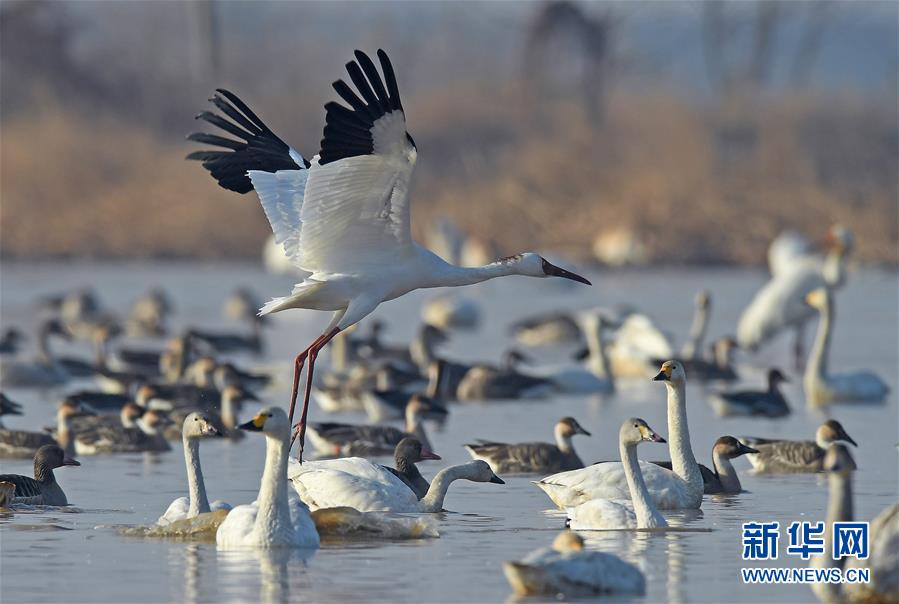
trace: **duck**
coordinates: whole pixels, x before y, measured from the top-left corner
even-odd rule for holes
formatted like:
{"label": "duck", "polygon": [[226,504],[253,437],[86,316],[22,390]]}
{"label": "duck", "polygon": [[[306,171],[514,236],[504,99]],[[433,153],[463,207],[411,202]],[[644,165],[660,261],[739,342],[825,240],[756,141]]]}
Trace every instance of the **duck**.
{"label": "duck", "polygon": [[0,392],[0,429],[3,429],[2,418],[5,415],[22,415],[22,409],[21,404],[13,401],[6,396],[5,393]]}
{"label": "duck", "polygon": [[71,337],[60,321],[55,318],[42,322],[38,329],[37,340],[38,357],[32,361],[16,360],[5,362],[0,366],[0,385],[7,387],[34,388],[48,388],[62,385],[69,381],[71,377],[61,365],[56,361],[49,344],[50,338],[55,336],[70,341]]}
{"label": "duck", "polygon": [[291,433],[291,427],[286,412],[278,407],[270,406],[262,409],[249,421],[239,426],[242,430],[264,434],[266,441],[266,452],[265,465],[257,499],[254,503],[235,506],[228,514],[216,532],[216,544],[219,549],[269,548],[292,548],[317,549],[320,544],[319,536],[307,506],[289,489],[287,468]]}
{"label": "duck", "polygon": [[814,441],[802,441],[769,439],[747,436],[738,437],[741,443],[756,449],[758,453],[746,455],[755,473],[813,473],[822,471],[824,457],[828,448],[834,443],[842,441],[857,446],[857,444],[838,421],[832,419],[823,423],[816,431]]}
{"label": "duck", "polygon": [[829,490],[824,537],[824,554],[813,554],[809,564],[812,569],[823,570],[868,570],[869,581],[856,584],[820,582],[812,584],[812,591],[821,601],[830,604],[896,602],[899,597],[899,582],[896,571],[899,536],[899,504],[891,504],[870,523],[868,554],[866,558],[846,557],[836,560],[832,554],[834,546],[832,526],[835,522],[856,522],[854,509],[852,476],[857,467],[847,447],[837,442],[828,449],[823,462],[823,469],[827,474]]}
{"label": "duck", "polygon": [[292,459],[288,469],[290,479],[297,492],[312,510],[324,508],[346,506],[362,512],[373,511],[436,513],[442,511],[445,497],[451,482],[462,479],[478,482],[505,483],[490,468],[486,462],[478,460],[445,468],[435,475],[424,497],[420,501],[412,490],[392,472],[359,456],[332,460],[308,461],[301,464]]}
{"label": "duck", "polygon": [[431,447],[424,425],[425,418],[446,417],[448,411],[443,407],[432,403],[427,396],[415,394],[410,397],[405,410],[405,430],[400,430],[394,427],[374,424],[359,425],[335,422],[326,422],[312,423],[307,426],[307,434],[315,449],[325,455],[364,456],[372,456],[390,454],[401,440],[408,436],[414,436],[426,447]]}
{"label": "duck", "polygon": [[796,262],[789,262],[786,270],[775,273],[769,282],[760,289],[743,312],[738,322],[736,337],[741,348],[755,351],[786,329],[792,329],[795,333],[793,356],[795,367],[800,368],[804,359],[803,344],[805,325],[814,317],[815,311],[805,303],[805,297],[812,291],[821,287],[839,288],[846,282],[846,264],[853,247],[853,237],[849,229],[841,225],[834,225],[828,236],[828,251],[823,263],[812,257],[806,257]]}
{"label": "duck", "polygon": [[577,434],[592,435],[572,417],[567,416],[560,419],[554,426],[555,444],[540,442],[533,442],[510,444],[491,441],[479,441],[475,444],[463,445],[473,459],[480,459],[488,463],[495,473],[552,473],[583,468],[584,465],[572,446],[572,437]]}
{"label": "duck", "polygon": [[16,327],[10,327],[5,329],[0,337],[0,355],[13,355],[18,353],[20,345],[23,342],[25,338],[24,334]]}
{"label": "duck", "polygon": [[227,385],[220,392],[217,405],[210,403],[195,407],[191,406],[180,407],[172,411],[167,415],[171,422],[165,431],[165,437],[169,440],[180,440],[182,436],[182,425],[187,416],[194,412],[198,411],[210,418],[222,435],[232,440],[244,439],[245,431],[238,429],[239,422],[238,417],[245,402],[252,401],[258,402],[259,398],[251,392],[237,385]]}
{"label": "duck", "polygon": [[11,429],[0,429],[0,457],[21,458],[33,457],[41,447],[48,445],[57,445],[63,448],[66,455],[75,456],[72,422],[73,418],[85,412],[77,403],[65,400],[58,405],[57,412],[57,428],[55,437],[47,432],[35,432]]}
{"label": "duck", "polygon": [[[742,443],[736,438],[732,436],[722,436],[715,441],[712,450],[713,470],[699,463],[704,485],[704,494],[736,494],[742,492],[742,487],[736,470],[733,466],[731,460],[747,454],[755,454],[760,451]],[[653,461],[652,463],[671,470],[671,461]]]}
{"label": "duck", "polygon": [[10,503],[52,506],[68,506],[68,501],[64,492],[56,480],[53,470],[60,467],[75,466],[82,465],[76,460],[67,456],[61,447],[55,444],[48,444],[39,448],[34,456],[34,478],[20,475],[8,474],[0,475],[0,482],[9,483],[15,485],[15,493]]}
{"label": "duck", "polygon": [[123,426],[101,426],[89,431],[76,435],[74,439],[75,451],[80,455],[90,455],[120,453],[155,452],[168,452],[171,448],[164,435],[164,430],[169,420],[157,410],[149,409],[135,423],[135,427],[127,428]]}
{"label": "duck", "polygon": [[415,437],[405,437],[396,446],[394,453],[395,468],[383,466],[398,478],[415,493],[416,497],[420,500],[427,494],[430,484],[422,475],[415,464],[425,460],[441,460],[440,456],[425,446]]}
{"label": "duck", "polygon": [[696,294],[695,303],[695,310],[693,320],[686,340],[680,350],[680,356],[681,360],[691,360],[700,356],[708,326],[712,306],[711,293],[707,290],[701,290]]}
{"label": "duck", "polygon": [[560,393],[581,394],[609,394],[615,391],[615,384],[610,367],[604,334],[608,321],[603,312],[588,312],[577,315],[577,320],[587,344],[587,351],[584,357],[586,368],[567,369],[550,374],[546,376],[551,382],[555,391]]}
{"label": "duck", "polygon": [[209,418],[198,412],[193,412],[184,419],[182,430],[182,438],[188,482],[188,497],[179,497],[170,504],[163,515],[156,521],[159,526],[166,526],[176,521],[195,517],[201,514],[221,510],[230,510],[231,506],[221,501],[216,501],[210,504],[207,497],[199,456],[199,443],[202,438],[222,435],[214,426]]}
{"label": "duck", "polygon": [[503,564],[504,575],[517,596],[542,596],[572,598],[580,596],[594,596],[600,594],[621,594],[644,595],[646,587],[646,580],[642,572],[635,566],[612,554],[598,551],[588,551],[584,549],[584,538],[571,531],[565,531],[556,537],[551,548],[538,549],[519,561],[508,561]]}
{"label": "duck", "polygon": [[619,431],[619,447],[623,468],[627,479],[630,501],[626,502],[597,498],[567,510],[568,525],[572,530],[638,529],[652,529],[668,527],[667,522],[654,504],[646,486],[637,457],[637,446],[642,442],[666,443],[665,439],[652,430],[645,421],[639,418],[628,418],[622,425]]}
{"label": "duck", "polygon": [[819,405],[837,402],[883,402],[890,389],[881,377],[869,371],[861,371],[850,373],[830,374],[828,370],[828,360],[834,314],[833,294],[830,288],[820,287],[810,292],[806,297],[806,302],[820,314],[817,334],[806,365],[803,382],[807,401],[813,405]]}
{"label": "duck", "polygon": [[[655,505],[661,509],[696,509],[700,507],[704,489],[702,475],[691,448],[686,411],[686,374],[680,361],[666,361],[653,379],[666,384],[669,439],[669,452],[674,465],[672,471],[647,462],[641,462],[641,470]],[[560,509],[572,507],[594,498],[615,499],[628,499],[629,490],[623,466],[620,462],[602,462],[582,469],[554,474],[535,482],[536,486],[543,490]]]}
{"label": "duck", "polygon": [[790,414],[790,407],[779,387],[781,383],[790,381],[778,368],[771,368],[767,374],[768,389],[764,390],[744,390],[722,391],[710,394],[708,401],[719,417],[747,416],[777,418],[784,417]]}

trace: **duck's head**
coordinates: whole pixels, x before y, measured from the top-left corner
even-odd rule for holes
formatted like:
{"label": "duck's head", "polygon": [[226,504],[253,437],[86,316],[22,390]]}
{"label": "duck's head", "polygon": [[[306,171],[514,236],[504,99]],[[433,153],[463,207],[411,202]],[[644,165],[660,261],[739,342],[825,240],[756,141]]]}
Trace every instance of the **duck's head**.
{"label": "duck's head", "polygon": [[580,275],[554,265],[538,254],[533,252],[526,252],[501,259],[499,262],[510,266],[513,270],[515,274],[526,276],[542,278],[551,277],[559,277],[579,282],[588,285],[593,285],[590,281]]}
{"label": "duck's head", "polygon": [[269,406],[262,409],[249,421],[238,426],[239,429],[254,432],[261,432],[268,435],[280,438],[289,438],[290,430],[290,423],[287,415],[285,411],[279,407],[275,406]]}
{"label": "duck's head", "polygon": [[423,445],[417,438],[411,437],[405,437],[397,445],[395,449],[394,456],[397,467],[402,467],[417,463],[426,460],[440,460],[441,457]]}
{"label": "duck's head", "polygon": [[847,476],[857,469],[856,463],[847,447],[842,444],[836,443],[828,448],[823,461],[823,470],[826,472]]}
{"label": "duck's head", "polygon": [[552,548],[560,553],[582,551],[584,547],[584,539],[574,531],[566,530],[557,535],[552,544]]}
{"label": "duck's head", "polygon": [[619,432],[620,442],[626,445],[636,445],[642,442],[648,442],[665,443],[667,441],[650,427],[645,420],[638,418],[629,418],[623,422]]}
{"label": "duck's head", "polygon": [[576,434],[582,434],[587,436],[591,436],[591,433],[584,429],[573,417],[567,416],[560,419],[555,425],[555,429],[558,434],[564,437],[570,437]]}
{"label": "duck's head", "polygon": [[193,412],[186,417],[183,424],[182,433],[185,438],[191,439],[222,435],[219,430],[215,427],[207,416],[199,412]]}
{"label": "duck's head", "polygon": [[831,419],[822,424],[816,432],[816,441],[819,446],[826,449],[833,443],[841,441],[849,443],[857,447],[857,443],[851,438],[840,423],[836,420]]}
{"label": "duck's head", "polygon": [[759,453],[759,451],[742,443],[734,437],[730,436],[722,436],[713,444],[713,454],[717,454],[725,458],[730,459],[736,458],[746,454],[752,454]]}
{"label": "duck's head", "polygon": [[663,381],[669,384],[676,384],[674,385],[685,383],[686,379],[685,371],[682,363],[674,360],[670,360],[662,363],[660,370],[652,379],[655,381]]}

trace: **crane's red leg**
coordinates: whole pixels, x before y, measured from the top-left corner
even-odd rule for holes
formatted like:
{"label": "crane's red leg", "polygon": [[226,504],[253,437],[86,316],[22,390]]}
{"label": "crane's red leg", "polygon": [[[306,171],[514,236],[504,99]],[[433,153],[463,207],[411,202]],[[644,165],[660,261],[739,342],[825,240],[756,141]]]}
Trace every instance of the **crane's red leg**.
{"label": "crane's red leg", "polygon": [[320,350],[341,331],[335,327],[332,331],[319,338],[308,350],[308,364],[306,384],[304,395],[303,407],[300,420],[295,429],[291,444],[299,436],[300,446],[298,454],[298,459],[302,464],[302,457],[304,449],[307,415],[313,380],[315,361]]}
{"label": "crane's red leg", "polygon": [[291,425],[293,424],[292,420],[293,418],[298,392],[300,376],[310,350],[325,336],[323,335],[317,338],[309,347],[298,354],[295,360],[294,374],[291,399],[289,410],[289,421]]}

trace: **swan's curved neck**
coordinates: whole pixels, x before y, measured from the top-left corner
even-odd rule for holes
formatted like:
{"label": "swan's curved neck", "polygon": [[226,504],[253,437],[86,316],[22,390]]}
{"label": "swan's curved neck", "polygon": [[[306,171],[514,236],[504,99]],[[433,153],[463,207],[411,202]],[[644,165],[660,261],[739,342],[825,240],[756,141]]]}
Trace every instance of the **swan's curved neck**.
{"label": "swan's curved neck", "polygon": [[211,512],[207,496],[200,463],[199,454],[199,443],[198,439],[193,439],[183,436],[183,444],[189,491],[189,504],[188,517],[193,517],[201,513]]}
{"label": "swan's curved neck", "polygon": [[806,369],[804,380],[806,384],[826,380],[828,370],[827,365],[827,359],[829,350],[834,313],[832,303],[828,294],[824,305],[820,312],[819,325]]}
{"label": "swan's curved neck", "polygon": [[620,442],[619,446],[622,462],[637,520],[637,528],[657,528],[667,526],[667,522],[657,509],[648,491],[640,468],[635,444],[627,445]]}
{"label": "swan's curved neck", "polygon": [[288,501],[288,488],[287,467],[289,454],[288,449],[288,436],[279,437],[266,434],[266,461],[257,501],[258,509],[256,520],[255,529],[263,538],[263,543],[273,541],[276,536],[292,529]]}
{"label": "swan's curved neck", "polygon": [[567,453],[573,452],[572,437],[570,433],[566,432],[566,427],[560,424],[555,425],[554,434],[557,446],[562,452]]}
{"label": "swan's curved neck", "polygon": [[421,413],[413,411],[406,411],[405,428],[406,433],[412,435],[419,440],[424,447],[430,449],[431,445],[429,441],[425,430]]}
{"label": "swan's curved neck", "polygon": [[707,306],[702,305],[696,308],[688,337],[681,351],[682,358],[687,359],[693,359],[697,357],[698,351],[702,350],[702,345],[706,334],[709,314]]}
{"label": "swan's curved neck", "polygon": [[588,367],[591,373],[600,378],[609,380],[613,378],[609,368],[609,363],[605,341],[602,335],[602,322],[596,319],[590,329],[586,330],[586,340],[589,353],[588,362]]}
{"label": "swan's curved neck", "polygon": [[713,450],[712,456],[713,464],[716,474],[721,484],[722,490],[727,493],[738,493],[743,490],[738,477],[737,472],[729,458],[723,455],[719,454],[717,450]]}
{"label": "swan's curved neck", "polygon": [[453,466],[442,470],[436,474],[425,496],[422,498],[420,503],[423,511],[428,512],[438,512],[442,510],[445,497],[451,483],[458,479],[467,477],[465,465],[460,466]]}
{"label": "swan's curved neck", "polygon": [[[812,568],[826,569],[843,567],[843,560],[834,560],[831,554],[833,550],[833,531],[832,527],[834,522],[844,522],[853,520],[853,510],[851,477],[833,473],[828,476],[829,486],[829,496],[824,535],[824,554],[817,554],[813,556],[810,564]],[[812,586],[814,592],[823,602],[841,602],[841,584],[819,583]]]}
{"label": "swan's curved neck", "polygon": [[666,383],[668,394],[667,408],[668,418],[669,437],[670,441],[669,448],[672,464],[672,470],[694,489],[703,490],[703,483],[701,473],[692,451],[687,421],[686,406],[685,382],[675,383]]}

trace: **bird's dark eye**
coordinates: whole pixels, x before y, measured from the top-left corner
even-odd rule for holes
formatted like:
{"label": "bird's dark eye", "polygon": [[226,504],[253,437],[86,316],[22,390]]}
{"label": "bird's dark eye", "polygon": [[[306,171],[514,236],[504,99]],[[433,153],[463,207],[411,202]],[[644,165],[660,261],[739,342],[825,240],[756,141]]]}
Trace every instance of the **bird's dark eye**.
{"label": "bird's dark eye", "polygon": [[199,418],[195,418],[195,421],[199,421]]}
{"label": "bird's dark eye", "polygon": [[636,428],[639,428],[639,425],[638,424],[634,424],[635,429]]}

